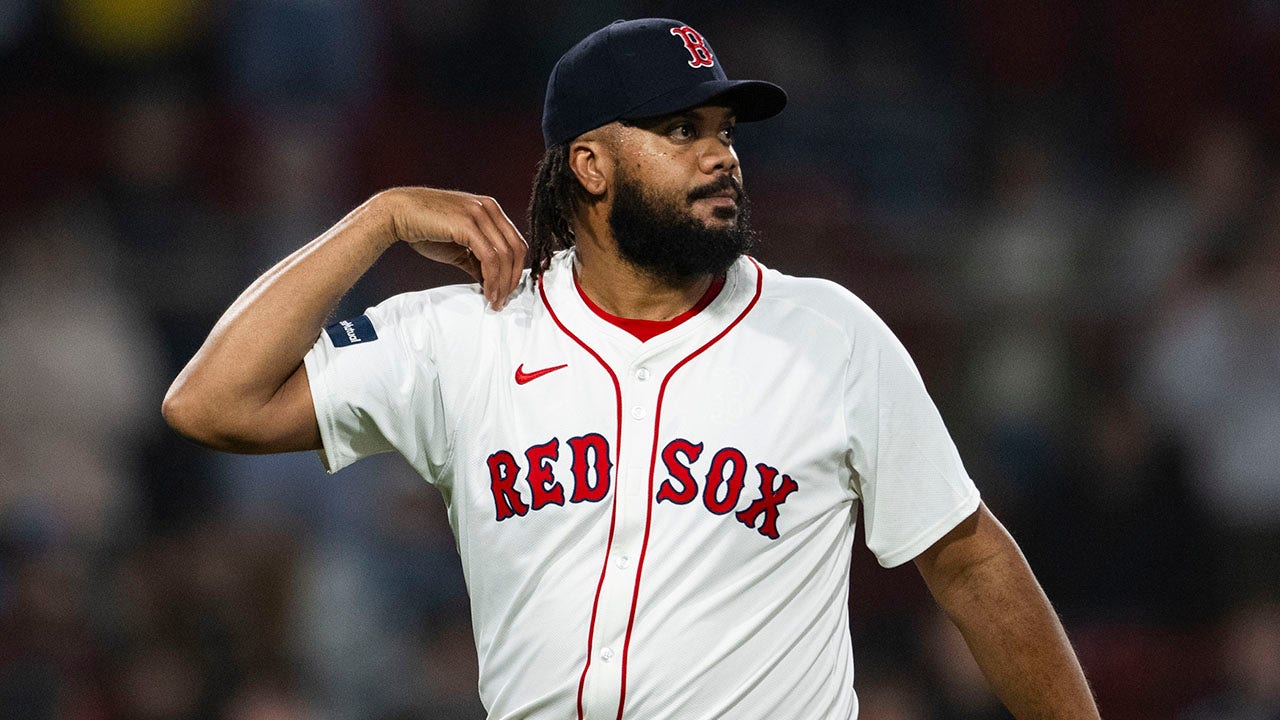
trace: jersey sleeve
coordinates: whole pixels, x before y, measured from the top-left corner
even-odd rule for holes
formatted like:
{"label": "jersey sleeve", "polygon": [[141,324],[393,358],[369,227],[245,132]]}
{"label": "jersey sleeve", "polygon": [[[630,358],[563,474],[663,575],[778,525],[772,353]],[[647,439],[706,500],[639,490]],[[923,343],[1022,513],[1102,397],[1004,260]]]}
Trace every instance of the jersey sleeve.
{"label": "jersey sleeve", "polygon": [[437,363],[434,356],[436,333],[429,299],[424,295],[411,294],[392,298],[360,316],[327,326],[304,359],[323,447],[318,453],[328,472],[335,472],[364,457],[395,450],[432,480],[431,468],[442,468],[450,445]]}
{"label": "jersey sleeve", "polygon": [[965,470],[957,450],[907,351],[883,322],[866,308],[855,335],[852,355],[846,371],[846,418],[855,488],[862,502],[866,543],[884,567],[894,567],[916,557],[977,509],[980,494]]}

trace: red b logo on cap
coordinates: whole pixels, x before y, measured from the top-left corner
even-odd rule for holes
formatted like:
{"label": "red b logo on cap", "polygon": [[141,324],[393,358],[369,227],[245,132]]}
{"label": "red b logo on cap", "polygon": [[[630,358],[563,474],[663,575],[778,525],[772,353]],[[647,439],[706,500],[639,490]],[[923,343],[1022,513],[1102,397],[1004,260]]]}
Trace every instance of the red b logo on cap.
{"label": "red b logo on cap", "polygon": [[714,66],[714,59],[704,40],[700,34],[691,27],[687,26],[676,27],[671,29],[671,34],[681,38],[685,47],[690,53],[693,58],[687,63],[693,68]]}

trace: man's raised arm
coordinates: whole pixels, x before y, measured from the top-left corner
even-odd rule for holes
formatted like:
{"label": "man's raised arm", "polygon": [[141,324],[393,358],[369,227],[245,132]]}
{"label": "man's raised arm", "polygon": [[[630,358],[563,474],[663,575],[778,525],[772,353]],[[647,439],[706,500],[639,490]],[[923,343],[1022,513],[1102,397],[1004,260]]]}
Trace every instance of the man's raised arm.
{"label": "man's raised arm", "polygon": [[232,452],[263,453],[318,449],[321,443],[303,360],[338,301],[393,243],[404,240],[428,258],[458,266],[481,282],[486,299],[497,310],[520,281],[527,244],[493,198],[426,188],[397,188],[379,193],[352,211],[336,225],[271,268],[244,291],[217,322],[206,341],[174,381],[164,399],[162,411],[167,422],[182,435],[205,446]]}

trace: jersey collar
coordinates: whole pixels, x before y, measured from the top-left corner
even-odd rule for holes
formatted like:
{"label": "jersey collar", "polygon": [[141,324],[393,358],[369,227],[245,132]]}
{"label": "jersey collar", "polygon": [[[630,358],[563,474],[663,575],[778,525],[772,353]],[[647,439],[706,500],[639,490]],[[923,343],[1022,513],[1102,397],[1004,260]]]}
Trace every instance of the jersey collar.
{"label": "jersey collar", "polygon": [[629,356],[639,353],[646,355],[690,343],[700,344],[722,332],[746,310],[760,290],[761,268],[755,260],[745,256],[738,259],[726,273],[722,289],[703,307],[689,317],[643,342],[631,333],[597,313],[578,289],[573,272],[575,254],[573,248],[556,254],[542,279],[544,301],[569,331],[588,342],[610,348]]}

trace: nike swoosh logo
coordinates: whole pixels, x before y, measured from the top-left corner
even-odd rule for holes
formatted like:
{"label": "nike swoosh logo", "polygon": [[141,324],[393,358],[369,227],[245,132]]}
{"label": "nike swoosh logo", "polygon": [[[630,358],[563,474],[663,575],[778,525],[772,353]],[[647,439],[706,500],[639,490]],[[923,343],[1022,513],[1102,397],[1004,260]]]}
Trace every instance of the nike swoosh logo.
{"label": "nike swoosh logo", "polygon": [[567,367],[567,363],[526,373],[523,369],[523,363],[515,370],[515,380],[517,384],[522,385],[542,376],[563,368]]}

